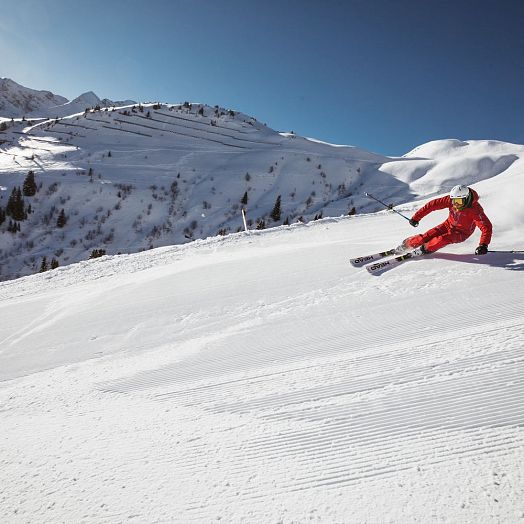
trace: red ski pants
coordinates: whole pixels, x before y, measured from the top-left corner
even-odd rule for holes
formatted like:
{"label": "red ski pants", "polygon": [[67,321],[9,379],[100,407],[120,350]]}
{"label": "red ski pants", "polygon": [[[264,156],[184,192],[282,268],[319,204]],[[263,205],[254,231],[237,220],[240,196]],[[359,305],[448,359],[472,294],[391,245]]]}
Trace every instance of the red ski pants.
{"label": "red ski pants", "polygon": [[444,222],[422,234],[416,235],[408,238],[406,242],[409,246],[415,248],[425,244],[426,250],[429,252],[434,252],[451,243],[460,243],[467,239],[471,235],[460,230],[452,229],[448,223]]}

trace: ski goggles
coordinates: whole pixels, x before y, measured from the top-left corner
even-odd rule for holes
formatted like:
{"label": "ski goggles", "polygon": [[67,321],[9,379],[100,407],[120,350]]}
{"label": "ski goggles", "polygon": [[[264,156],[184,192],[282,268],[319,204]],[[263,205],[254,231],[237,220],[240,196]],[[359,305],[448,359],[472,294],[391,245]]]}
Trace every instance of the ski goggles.
{"label": "ski goggles", "polygon": [[452,198],[452,204],[456,207],[463,207],[466,203],[467,199],[466,198],[458,197],[456,198]]}

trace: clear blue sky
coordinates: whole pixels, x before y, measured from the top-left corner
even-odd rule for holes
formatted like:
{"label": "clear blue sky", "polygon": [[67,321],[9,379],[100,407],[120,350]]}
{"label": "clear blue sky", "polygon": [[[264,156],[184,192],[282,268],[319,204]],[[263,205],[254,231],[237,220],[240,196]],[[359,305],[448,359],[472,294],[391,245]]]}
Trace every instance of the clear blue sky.
{"label": "clear blue sky", "polygon": [[90,89],[103,98],[174,102],[191,101],[223,106],[248,113],[277,130],[294,132],[334,143],[354,145],[383,154],[402,155],[419,144],[440,138],[495,139],[524,144],[524,1],[512,0],[344,0],[0,0],[0,75],[36,89],[47,89],[71,99]]}

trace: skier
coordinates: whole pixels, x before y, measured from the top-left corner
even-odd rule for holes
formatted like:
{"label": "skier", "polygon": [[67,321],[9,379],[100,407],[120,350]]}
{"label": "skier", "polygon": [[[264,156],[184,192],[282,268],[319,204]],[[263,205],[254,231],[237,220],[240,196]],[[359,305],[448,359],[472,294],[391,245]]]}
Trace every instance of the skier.
{"label": "skier", "polygon": [[417,227],[421,219],[434,210],[449,208],[449,217],[442,223],[422,234],[412,236],[406,239],[395,251],[399,254],[411,251],[413,255],[421,255],[434,252],[451,243],[461,243],[471,236],[477,226],[481,230],[481,236],[479,244],[475,251],[476,255],[483,255],[487,253],[492,233],[492,225],[478,201],[479,197],[476,191],[464,185],[458,185],[453,188],[448,196],[441,197],[430,201],[417,211],[409,221],[413,227]]}

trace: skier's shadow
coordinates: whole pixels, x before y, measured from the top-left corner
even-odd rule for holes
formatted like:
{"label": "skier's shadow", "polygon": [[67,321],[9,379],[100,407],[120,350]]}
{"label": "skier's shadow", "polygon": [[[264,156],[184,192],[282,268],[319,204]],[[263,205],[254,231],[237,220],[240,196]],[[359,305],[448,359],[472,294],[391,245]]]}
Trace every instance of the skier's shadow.
{"label": "skier's shadow", "polygon": [[524,270],[524,252],[507,253],[503,252],[489,252],[485,255],[465,254],[456,254],[435,252],[437,253],[431,254],[432,258],[437,258],[467,263],[488,265],[515,271],[520,271]]}

